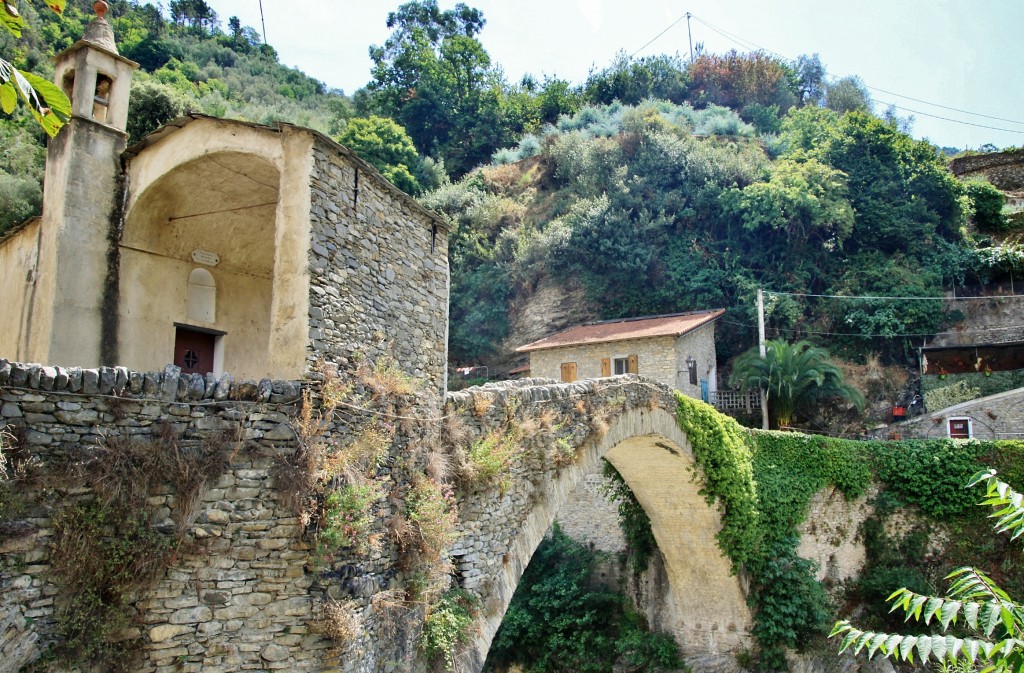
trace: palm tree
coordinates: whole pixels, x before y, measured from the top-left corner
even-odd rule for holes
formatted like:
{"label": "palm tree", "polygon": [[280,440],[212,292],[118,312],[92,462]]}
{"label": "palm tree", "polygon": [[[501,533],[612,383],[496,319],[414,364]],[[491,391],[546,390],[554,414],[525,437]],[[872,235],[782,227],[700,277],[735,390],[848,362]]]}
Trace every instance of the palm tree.
{"label": "palm tree", "polygon": [[863,407],[864,399],[861,393],[844,381],[841,371],[829,361],[828,352],[804,340],[793,344],[778,340],[768,340],[766,344],[766,356],[762,359],[756,346],[735,359],[729,385],[738,386],[744,391],[756,388],[764,389],[776,427],[790,426],[796,416],[816,403],[832,398],[843,398],[849,400],[859,409]]}

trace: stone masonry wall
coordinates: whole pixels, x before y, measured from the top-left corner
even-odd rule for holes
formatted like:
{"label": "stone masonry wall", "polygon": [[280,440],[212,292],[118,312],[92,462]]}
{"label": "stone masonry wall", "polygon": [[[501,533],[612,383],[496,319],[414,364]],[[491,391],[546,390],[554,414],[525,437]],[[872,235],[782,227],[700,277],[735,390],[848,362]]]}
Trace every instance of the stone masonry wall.
{"label": "stone masonry wall", "polygon": [[[145,511],[155,531],[171,530],[180,520],[188,543],[153,584],[132,600],[135,613],[125,637],[138,639],[140,660],[131,667],[139,673],[340,670],[346,673],[437,671],[417,649],[424,608],[403,598],[418,581],[393,526],[402,504],[388,496],[372,503],[371,549],[315,549],[316,520],[302,520],[287,502],[276,469],[302,445],[300,399],[320,389],[316,381],[246,381],[181,374],[177,367],[146,373],[114,368],[84,370],[0,362],[0,424],[11,427],[16,438],[5,452],[17,465],[34,464],[9,484],[23,508],[0,519],[0,659],[18,669],[40,658],[55,638],[66,598],[50,565],[56,518],[67,507],[93,500],[92,482],[60,468],[77,464],[85,470],[98,452],[130,437],[159,448],[156,438],[171,436],[182,452],[220,441],[231,446],[229,466],[202,486],[194,512],[170,484],[153,484]],[[693,479],[689,442],[678,428],[672,391],[652,381],[628,375],[568,384],[532,379],[450,393],[443,406],[429,386],[419,392],[393,392],[374,376],[344,378],[344,393],[334,416],[316,429],[316,439],[343,453],[366,427],[378,428],[391,438],[373,478],[394,494],[410,484],[401,465],[417,453],[439,452],[433,470],[454,485],[458,515],[451,546],[452,581],[480,599],[474,639],[458,657],[463,670],[477,673],[518,581],[550,523],[573,507],[572,494],[607,454],[648,509],[664,558],[656,585],[641,592],[664,604],[644,607],[656,628],[673,633],[689,656],[725,671],[736,648],[748,642],[749,615],[742,588],[717,546],[718,512],[706,504]],[[489,479],[473,478],[471,453],[490,440],[507,440],[509,452],[501,469]],[[340,644],[322,634],[324,606],[346,604],[358,628],[353,637]],[[51,673],[71,671],[56,661]]]}
{"label": "stone masonry wall", "polygon": [[980,439],[1024,439],[1024,389],[1015,389],[1009,391],[976,399],[930,413],[890,426],[887,432],[900,434],[904,439],[917,438],[948,438],[948,421],[952,418],[971,418],[972,437]]}
{"label": "stone masonry wall", "polygon": [[[384,543],[367,555],[343,549],[324,556],[315,552],[309,528],[285,502],[273,475],[282,458],[296,454],[298,404],[311,381],[240,381],[181,374],[176,366],[145,374],[118,367],[86,370],[0,362],[0,428],[9,427],[15,439],[4,438],[5,456],[17,464],[33,463],[27,474],[32,479],[11,481],[20,507],[13,517],[0,517],[0,658],[2,670],[18,670],[42,656],[56,637],[64,596],[50,567],[55,518],[64,508],[93,500],[90,482],[68,482],[59,465],[85,465],[100,446],[128,436],[147,443],[170,432],[183,451],[211,442],[230,441],[234,450],[228,469],[202,488],[197,510],[186,522],[186,548],[151,587],[132,600],[135,613],[127,638],[140,638],[140,660],[130,667],[139,673],[336,670],[353,673],[430,670],[417,656],[416,636],[423,617],[412,607],[401,624],[371,607],[371,599],[402,580],[399,548],[385,533],[393,510],[386,500],[374,504],[374,530]],[[352,380],[348,403],[320,430],[322,439],[342,448],[363,427],[395,412],[357,380]],[[343,651],[319,630],[323,605],[334,600],[353,605],[360,629]],[[183,506],[170,483],[153,487],[147,500],[150,523],[158,531],[171,529]],[[404,456],[412,442],[423,442],[424,423],[396,433],[389,455]],[[430,419],[439,416],[439,399],[427,391],[426,396],[402,402]],[[400,478],[384,466],[377,478],[387,483]],[[49,671],[69,671],[58,662]]]}
{"label": "stone masonry wall", "polygon": [[1013,150],[1011,151],[974,155],[957,158],[950,163],[950,169],[958,178],[963,179],[974,177],[984,177],[999,189],[1006,191],[1024,189],[1024,150]]}
{"label": "stone masonry wall", "polygon": [[374,361],[384,355],[392,357],[399,367],[414,377],[428,379],[440,392],[445,386],[449,280],[447,252],[447,232],[440,220],[406,201],[373,170],[340,153],[337,147],[319,138],[314,147],[311,214],[312,229],[310,315],[311,366],[319,357],[345,366],[357,352]]}

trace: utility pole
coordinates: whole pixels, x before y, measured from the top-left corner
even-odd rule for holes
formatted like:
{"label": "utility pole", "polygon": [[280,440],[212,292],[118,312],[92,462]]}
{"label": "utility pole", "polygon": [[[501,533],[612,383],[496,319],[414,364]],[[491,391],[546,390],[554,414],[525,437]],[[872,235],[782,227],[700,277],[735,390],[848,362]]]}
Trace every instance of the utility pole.
{"label": "utility pole", "polygon": [[[262,0],[259,0],[259,7],[261,15],[261,19],[262,29],[264,42],[265,46],[267,43],[266,34],[265,21],[263,9],[262,4]],[[692,61],[692,54],[691,59]]]}
{"label": "utility pole", "polygon": [[[757,294],[758,328],[759,338],[759,353],[762,360],[766,359],[765,329],[764,312],[763,290],[758,287]],[[762,429],[769,430],[769,421],[767,401],[767,390],[761,390]]]}
{"label": "utility pole", "polygon": [[687,22],[689,45],[690,58],[690,62],[692,65],[694,57],[693,54],[693,49],[692,34],[690,25],[691,13],[687,12],[686,14]]}

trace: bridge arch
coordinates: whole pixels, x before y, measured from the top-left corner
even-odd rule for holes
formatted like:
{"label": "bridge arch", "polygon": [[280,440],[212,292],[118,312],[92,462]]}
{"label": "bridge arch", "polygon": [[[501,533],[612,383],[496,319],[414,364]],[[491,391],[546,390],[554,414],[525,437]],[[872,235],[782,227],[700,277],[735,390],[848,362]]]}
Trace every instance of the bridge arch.
{"label": "bridge arch", "polygon": [[[730,656],[738,650],[751,647],[751,617],[742,580],[731,573],[731,563],[718,548],[716,536],[721,526],[720,513],[700,495],[692,446],[676,421],[674,400],[665,386],[635,381],[627,385],[658,390],[645,405],[627,405],[609,418],[607,430],[598,438],[590,437],[578,446],[576,461],[538,480],[527,512],[522,516],[498,568],[481,588],[483,608],[477,633],[467,653],[467,670],[480,670],[514,592],[537,547],[584,477],[600,469],[602,458],[612,463],[628,484],[649,517],[658,546],[664,558],[669,587],[668,624],[660,625],[675,637],[684,654],[698,654],[702,657]],[[551,386],[546,395],[571,397],[575,389],[593,394],[601,387],[600,381]]]}

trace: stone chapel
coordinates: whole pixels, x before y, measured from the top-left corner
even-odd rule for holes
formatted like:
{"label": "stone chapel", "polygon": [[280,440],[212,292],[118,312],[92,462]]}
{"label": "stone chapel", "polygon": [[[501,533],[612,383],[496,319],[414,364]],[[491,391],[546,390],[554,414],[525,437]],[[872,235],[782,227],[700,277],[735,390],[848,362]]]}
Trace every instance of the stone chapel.
{"label": "stone chapel", "polygon": [[403,370],[443,389],[446,366],[448,288],[447,233],[444,221],[384,179],[374,168],[322,133],[284,123],[264,125],[192,114],[164,126],[129,148],[126,131],[132,72],[139,66],[118,53],[112,29],[100,9],[81,39],[56,57],[55,80],[72,100],[72,119],[48,145],[43,213],[0,238],[0,284],[6,297],[0,319],[0,358],[68,367],[124,366],[138,370],[158,370],[173,362],[185,372],[252,378],[297,379],[320,359],[342,363],[354,357],[390,355]]}

